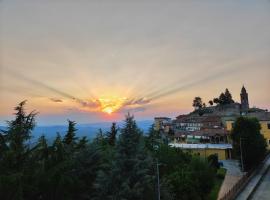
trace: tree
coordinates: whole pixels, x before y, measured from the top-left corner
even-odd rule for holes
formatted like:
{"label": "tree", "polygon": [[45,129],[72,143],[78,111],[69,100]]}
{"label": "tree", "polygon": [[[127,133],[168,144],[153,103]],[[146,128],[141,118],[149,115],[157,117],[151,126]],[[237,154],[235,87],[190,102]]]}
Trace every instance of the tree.
{"label": "tree", "polygon": [[210,107],[211,105],[212,107],[214,103],[211,99],[209,102]]}
{"label": "tree", "polygon": [[168,177],[169,182],[172,186],[174,192],[176,196],[176,199],[181,199],[185,200],[194,199],[205,199],[205,196],[210,192],[212,187],[213,187],[214,181],[214,175],[215,175],[214,171],[209,165],[206,161],[203,160],[198,157],[193,157],[189,163],[182,165],[179,166],[170,173]]}
{"label": "tree", "polygon": [[201,97],[195,97],[193,101],[193,102],[192,106],[196,109],[195,110],[202,108],[203,105]]}
{"label": "tree", "polygon": [[234,99],[233,101],[232,96],[228,89],[226,88],[224,95],[225,95],[225,104],[229,104],[234,103]]}
{"label": "tree", "polygon": [[162,143],[162,140],[161,135],[159,131],[155,130],[155,126],[153,123],[149,129],[148,134],[148,136],[146,138],[146,147],[152,152],[156,150]]}
{"label": "tree", "polygon": [[0,199],[23,199],[23,189],[27,183],[24,183],[24,171],[31,167],[29,160],[30,153],[31,153],[29,145],[28,146],[26,142],[31,138],[31,133],[35,126],[35,117],[37,113],[33,111],[28,114],[25,111],[25,107],[26,101],[22,101],[19,105],[15,107],[15,119],[7,122],[7,129],[1,132],[1,144],[0,159]]}
{"label": "tree", "polygon": [[116,137],[118,130],[116,127],[116,123],[114,122],[113,121],[111,128],[112,129],[108,132],[107,133],[107,138],[109,145],[114,146],[116,141]]}
{"label": "tree", "polygon": [[[226,88],[224,93],[222,92],[219,97],[220,98],[215,98],[213,99],[213,103],[217,104],[218,105],[225,105],[229,104],[234,103],[234,99],[233,101],[232,96],[228,89]],[[210,104],[210,101],[209,102]]]}
{"label": "tree", "polygon": [[153,164],[151,159],[145,150],[143,141],[142,132],[139,130],[133,117],[128,114],[126,117],[125,124],[123,128],[119,137],[119,141],[117,142],[115,160],[112,165],[109,171],[99,171],[98,181],[96,186],[98,191],[99,199],[121,199],[134,200],[153,199],[153,183],[152,168]]}
{"label": "tree", "polygon": [[214,98],[213,100],[213,104],[214,102],[217,106],[220,102],[219,98]]}
{"label": "tree", "polygon": [[83,136],[78,142],[77,146],[75,147],[80,150],[81,149],[82,149],[86,148],[88,141],[88,140],[86,136]]}
{"label": "tree", "polygon": [[76,124],[75,121],[72,121],[68,120],[68,130],[65,136],[64,135],[63,143],[67,145],[74,146],[76,143],[77,137],[75,137],[77,129],[75,127]]}
{"label": "tree", "polygon": [[26,103],[26,101],[22,101],[18,106],[15,107],[16,114],[15,112],[15,120],[9,121],[7,123],[8,125],[7,130],[2,132],[4,135],[6,145],[7,143],[10,158],[11,164],[9,167],[16,169],[17,169],[21,168],[26,157],[26,155],[29,149],[29,146],[25,142],[31,138],[31,131],[34,129],[35,125],[35,117],[37,113],[33,111],[28,114],[25,113],[25,109],[24,107]]}
{"label": "tree", "polygon": [[241,161],[241,150],[242,152],[243,166],[242,166],[244,170],[249,170],[259,164],[262,159],[264,158],[266,151],[266,142],[263,136],[260,132],[261,127],[259,121],[255,118],[239,117],[236,121],[233,128],[232,133],[233,144],[233,148],[237,156]]}
{"label": "tree", "polygon": [[226,103],[226,97],[224,93],[222,92],[219,97],[219,104],[221,105],[225,105]]}
{"label": "tree", "polygon": [[220,165],[218,161],[218,155],[216,154],[212,154],[210,155],[209,155],[207,159],[208,159],[209,164],[215,169],[219,169]]}

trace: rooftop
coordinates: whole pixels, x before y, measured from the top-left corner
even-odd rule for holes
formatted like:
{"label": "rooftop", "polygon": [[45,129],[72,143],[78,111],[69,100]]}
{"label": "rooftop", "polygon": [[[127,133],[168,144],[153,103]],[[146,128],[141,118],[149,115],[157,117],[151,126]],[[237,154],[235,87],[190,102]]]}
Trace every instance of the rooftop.
{"label": "rooftop", "polygon": [[178,148],[187,149],[232,149],[232,145],[230,144],[209,144],[211,143],[205,144],[188,144],[182,143],[184,144],[174,143],[170,143],[169,146]]}

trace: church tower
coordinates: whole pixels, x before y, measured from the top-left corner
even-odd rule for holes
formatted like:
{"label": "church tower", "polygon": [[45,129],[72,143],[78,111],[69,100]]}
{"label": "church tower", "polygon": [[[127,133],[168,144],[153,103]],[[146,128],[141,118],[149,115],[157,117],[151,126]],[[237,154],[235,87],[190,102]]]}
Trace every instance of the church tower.
{"label": "church tower", "polygon": [[241,95],[240,93],[241,101],[241,107],[242,113],[244,110],[244,112],[248,110],[249,109],[249,105],[248,94],[246,91],[245,87],[243,86],[241,90]]}

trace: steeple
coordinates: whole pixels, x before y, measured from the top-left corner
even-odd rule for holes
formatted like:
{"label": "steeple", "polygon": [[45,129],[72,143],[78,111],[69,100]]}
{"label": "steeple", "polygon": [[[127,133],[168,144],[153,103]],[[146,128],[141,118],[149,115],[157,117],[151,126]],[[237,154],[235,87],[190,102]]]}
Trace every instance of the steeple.
{"label": "steeple", "polygon": [[241,108],[242,112],[246,112],[249,108],[249,105],[248,94],[243,84],[243,88],[242,86],[240,97],[241,97]]}

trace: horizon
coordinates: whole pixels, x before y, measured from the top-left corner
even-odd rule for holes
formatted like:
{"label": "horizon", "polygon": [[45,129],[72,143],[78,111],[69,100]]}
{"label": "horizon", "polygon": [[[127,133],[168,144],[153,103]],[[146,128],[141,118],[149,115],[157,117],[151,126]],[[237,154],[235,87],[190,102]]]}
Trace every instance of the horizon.
{"label": "horizon", "polygon": [[36,110],[40,113],[37,117],[37,125],[65,125],[68,118],[82,124],[122,121],[128,112],[134,115],[137,121],[152,120],[156,117],[161,116],[174,118],[178,115],[191,112],[193,97],[200,96],[206,103],[228,88],[236,102],[239,102],[241,88],[244,84],[249,95],[250,106],[270,110],[269,76],[270,72],[270,29],[269,25],[270,13],[270,2],[266,0],[261,2],[245,1],[232,1],[214,2],[209,0],[202,2],[175,2],[151,1],[142,3],[117,1],[101,3],[97,1],[78,3],[72,1],[60,2],[39,2],[31,0],[23,2],[17,0],[3,1],[1,3],[0,34],[1,47],[0,76],[0,125],[4,125],[6,120],[12,119],[13,108],[20,102],[27,99],[27,111]]}

